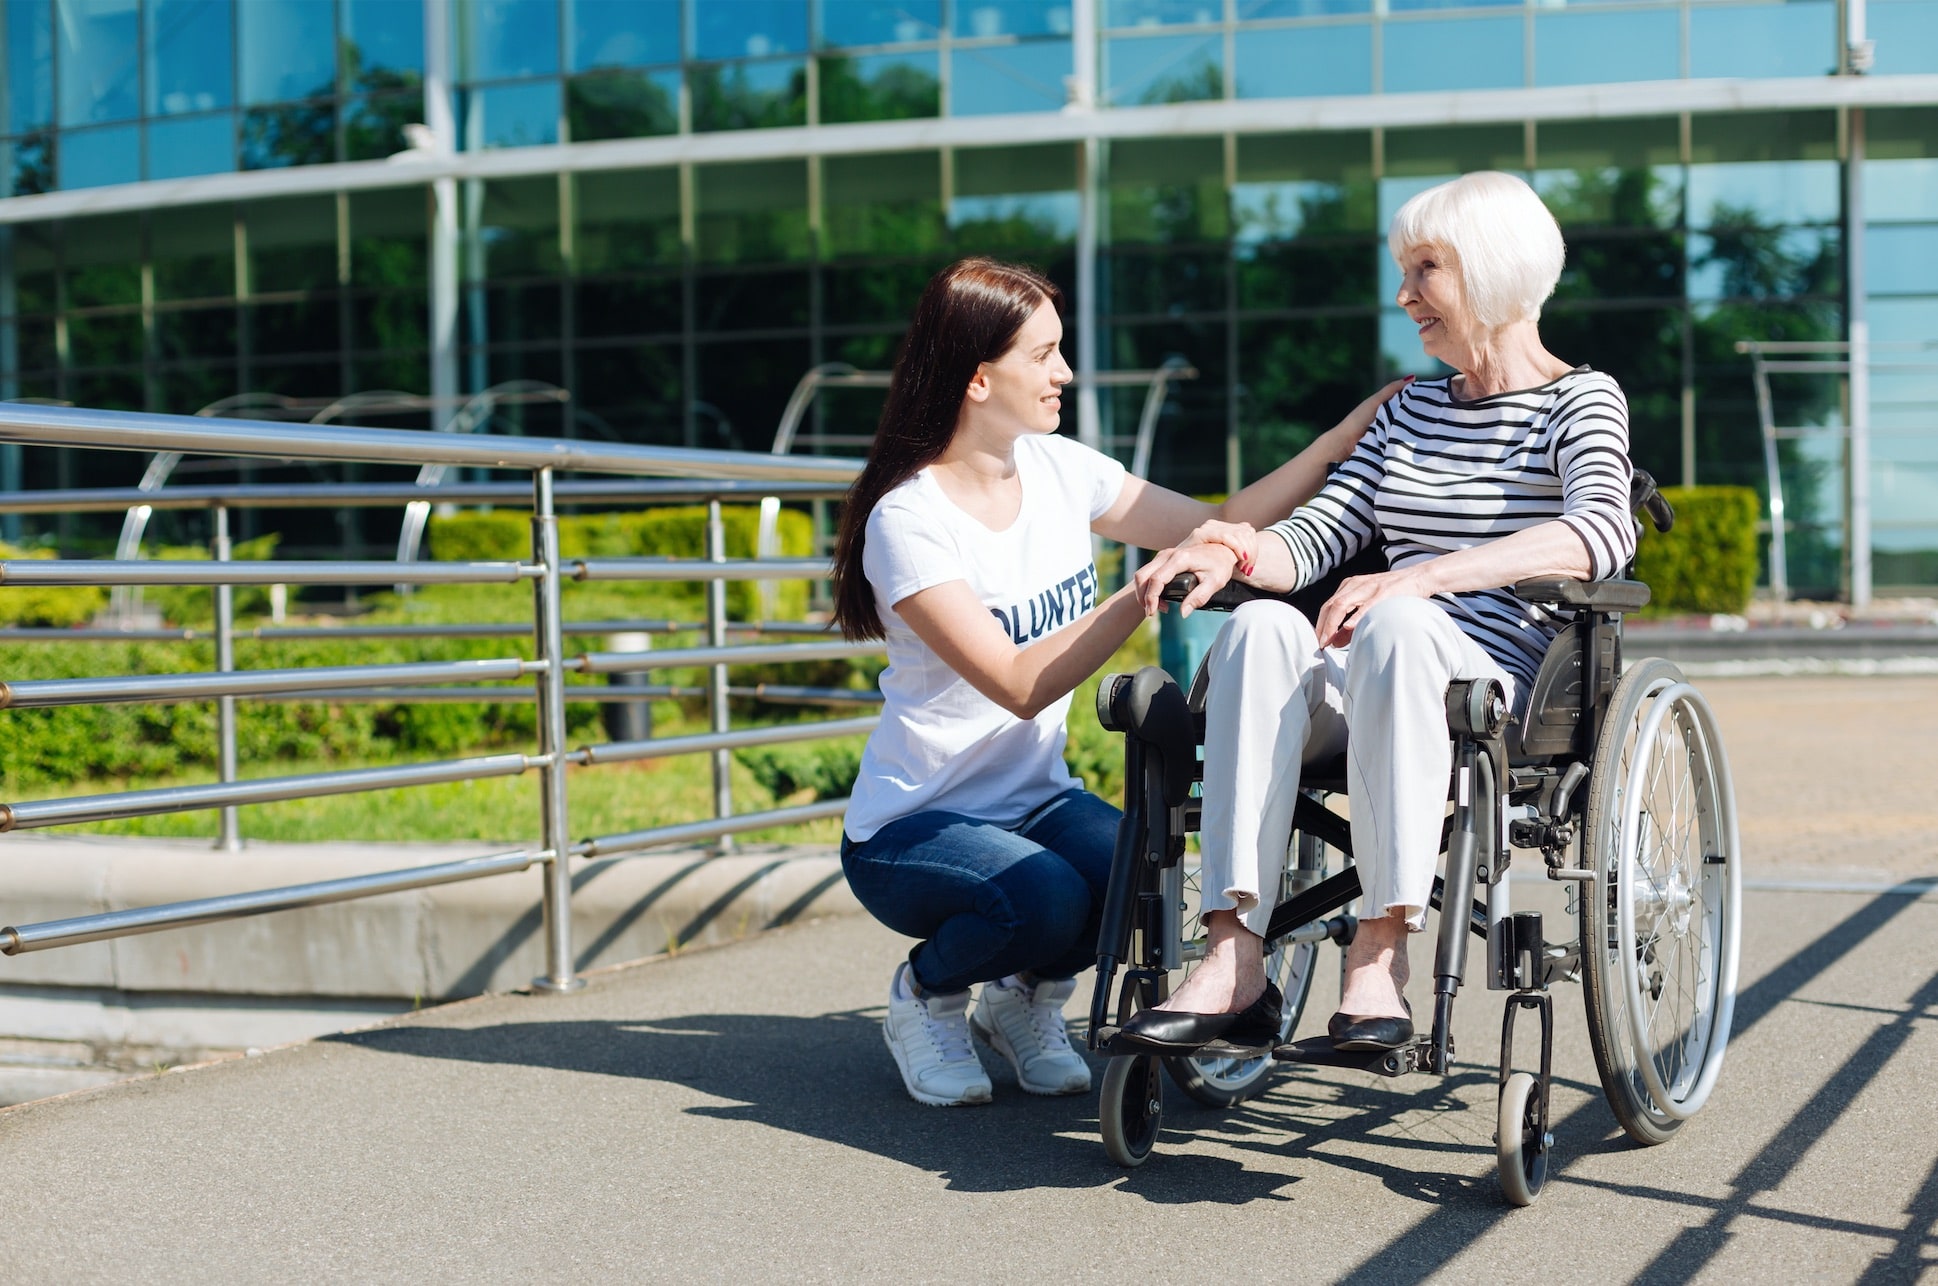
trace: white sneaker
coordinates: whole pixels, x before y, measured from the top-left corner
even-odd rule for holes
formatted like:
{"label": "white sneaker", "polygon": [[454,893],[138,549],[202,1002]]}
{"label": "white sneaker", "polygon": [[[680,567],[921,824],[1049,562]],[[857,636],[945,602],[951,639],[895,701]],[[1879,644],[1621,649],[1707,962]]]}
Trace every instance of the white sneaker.
{"label": "white sneaker", "polygon": [[1091,1073],[1085,1059],[1070,1045],[1062,1008],[1075,989],[1075,980],[1039,981],[1031,988],[1013,977],[984,985],[971,1024],[974,1031],[1010,1062],[1024,1091],[1040,1095],[1080,1094],[1091,1087]]}
{"label": "white sneaker", "polygon": [[898,1066],[909,1094],[918,1102],[939,1107],[991,1102],[992,1085],[974,1050],[966,1017],[969,991],[921,997],[914,994],[907,977],[906,962],[898,968],[891,987],[888,1013],[883,1025],[885,1041]]}

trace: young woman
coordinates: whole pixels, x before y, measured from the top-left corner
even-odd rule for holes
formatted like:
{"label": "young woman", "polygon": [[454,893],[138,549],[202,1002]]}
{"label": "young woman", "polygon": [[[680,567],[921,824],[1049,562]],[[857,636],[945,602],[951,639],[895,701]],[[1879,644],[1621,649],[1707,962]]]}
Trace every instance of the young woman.
{"label": "young woman", "polygon": [[[1062,761],[1069,694],[1126,640],[1145,615],[1130,589],[1103,596],[1092,560],[1092,534],[1153,549],[1174,545],[1211,517],[1262,525],[1290,514],[1352,450],[1388,389],[1363,404],[1297,458],[1218,507],[1128,477],[1120,463],[1056,433],[1069,368],[1060,352],[1059,290],[1033,270],[972,258],[946,268],[928,283],[903,343],[869,462],[849,493],[835,556],[836,621],[847,638],[887,640],[883,719],[866,747],[844,828],[843,869],[860,903],[892,930],[920,940],[893,977],[884,1035],[911,1096],[932,1106],[988,1102],[992,1088],[971,1044],[971,1028],[1011,1063],[1024,1091],[1065,1095],[1089,1088],[1089,1067],[1068,1041],[1061,1012],[1078,972],[1091,963],[1119,812],[1081,787]],[[985,983],[972,1019],[969,988]]]}

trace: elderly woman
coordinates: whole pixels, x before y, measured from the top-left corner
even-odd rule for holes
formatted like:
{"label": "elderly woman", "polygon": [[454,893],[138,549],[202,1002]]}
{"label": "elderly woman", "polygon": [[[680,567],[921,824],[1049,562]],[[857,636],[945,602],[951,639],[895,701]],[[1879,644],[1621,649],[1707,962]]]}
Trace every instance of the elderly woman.
{"label": "elderly woman", "polygon": [[1255,601],[1237,609],[1210,651],[1204,759],[1203,907],[1210,954],[1171,998],[1125,1026],[1127,1043],[1171,1052],[1275,1030],[1278,1000],[1263,972],[1261,946],[1288,843],[1300,765],[1346,751],[1354,850],[1363,890],[1362,919],[1347,956],[1342,1002],[1328,1029],[1339,1049],[1395,1049],[1414,1037],[1406,992],[1408,933],[1422,928],[1438,854],[1452,758],[1443,697],[1451,679],[1497,679],[1513,700],[1529,686],[1559,624],[1506,587],[1537,575],[1598,579],[1620,574],[1633,554],[1625,398],[1610,376],[1558,359],[1543,347],[1536,321],[1561,272],[1565,247],[1555,221],[1525,182],[1503,173],[1474,173],[1416,195],[1396,213],[1388,246],[1403,275],[1396,300],[1418,326],[1424,350],[1457,373],[1415,382],[1381,409],[1363,441],[1313,501],[1262,533],[1214,521],[1151,561],[1137,576],[1146,612],[1159,611],[1161,588],[1180,572],[1200,579],[1179,610],[1195,608],[1236,574],[1269,591],[1302,588],[1377,540],[1391,570],[1346,580],[1313,622],[1280,601]]}

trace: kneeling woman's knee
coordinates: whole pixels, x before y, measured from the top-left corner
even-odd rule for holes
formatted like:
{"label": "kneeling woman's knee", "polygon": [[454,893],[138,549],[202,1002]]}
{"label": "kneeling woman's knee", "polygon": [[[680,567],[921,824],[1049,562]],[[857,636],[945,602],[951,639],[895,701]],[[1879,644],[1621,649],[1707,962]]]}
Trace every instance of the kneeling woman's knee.
{"label": "kneeling woman's knee", "polygon": [[1003,902],[1014,938],[1033,944],[1033,955],[1045,960],[1061,954],[1083,936],[1090,920],[1092,897],[1088,883],[1074,867],[1052,851],[1044,850],[1013,864],[992,880],[990,892]]}

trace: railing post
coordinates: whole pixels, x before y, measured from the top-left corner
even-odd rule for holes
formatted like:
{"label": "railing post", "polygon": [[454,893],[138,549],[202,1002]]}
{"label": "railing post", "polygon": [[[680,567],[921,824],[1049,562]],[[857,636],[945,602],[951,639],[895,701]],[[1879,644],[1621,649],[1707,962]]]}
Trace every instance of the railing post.
{"label": "railing post", "polygon": [[548,467],[535,470],[532,527],[533,558],[543,569],[534,582],[534,657],[545,664],[537,677],[537,725],[540,753],[544,760],[539,772],[543,843],[550,856],[544,871],[543,910],[545,972],[533,981],[536,991],[562,994],[585,985],[575,973],[572,946],[569,816],[566,790],[564,668],[559,545],[552,470]]}
{"label": "railing post", "polygon": [[[216,668],[221,673],[234,672],[234,591],[231,585],[215,586]],[[234,782],[238,774],[236,698],[224,695],[217,700],[220,780],[225,783]],[[228,805],[220,810],[216,848],[226,852],[238,852],[241,847],[237,807]],[[214,531],[213,550],[216,561],[231,561],[232,549],[227,506],[218,504],[213,509]]]}
{"label": "railing post", "polygon": [[[727,618],[727,581],[716,578],[707,582],[706,602],[709,646],[725,647]],[[731,751],[720,749],[713,752],[713,776],[716,817],[723,819],[732,816]],[[715,664],[710,671],[710,700],[712,729],[717,733],[729,731],[728,678],[726,664]],[[707,548],[710,561],[722,564],[726,560],[724,518],[720,501],[716,496],[708,502]],[[732,835],[721,835],[714,844],[715,854],[731,853],[734,847]]]}

